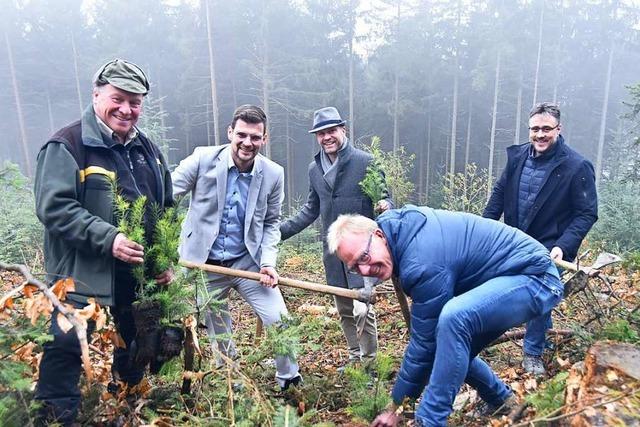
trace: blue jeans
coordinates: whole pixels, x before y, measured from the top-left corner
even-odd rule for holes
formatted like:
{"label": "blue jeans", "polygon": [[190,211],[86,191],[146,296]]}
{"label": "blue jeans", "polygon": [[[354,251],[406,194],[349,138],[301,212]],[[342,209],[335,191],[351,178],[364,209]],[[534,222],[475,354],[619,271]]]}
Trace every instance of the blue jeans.
{"label": "blue jeans", "polygon": [[556,267],[551,267],[545,274],[532,276],[526,275],[506,276],[494,278],[471,290],[450,300],[441,311],[436,332],[436,351],[431,375],[416,414],[416,420],[427,426],[444,426],[451,411],[455,397],[464,381],[477,390],[479,396],[489,404],[500,405],[512,392],[477,354],[486,346],[509,329],[549,312],[562,298],[563,286],[558,277]]}
{"label": "blue jeans", "polygon": [[[540,316],[530,320],[526,325],[526,331],[523,343],[523,350],[526,355],[537,356],[542,356],[546,342],[546,332],[553,327],[551,312],[551,310],[541,316]],[[563,269],[559,267],[556,267],[560,276],[562,273]]]}

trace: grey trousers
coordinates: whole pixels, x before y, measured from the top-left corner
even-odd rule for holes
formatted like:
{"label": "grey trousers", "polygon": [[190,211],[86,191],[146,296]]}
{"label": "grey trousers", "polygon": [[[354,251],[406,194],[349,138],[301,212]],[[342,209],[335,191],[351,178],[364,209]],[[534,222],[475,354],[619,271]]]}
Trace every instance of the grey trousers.
{"label": "grey trousers", "polygon": [[[260,317],[265,327],[281,321],[281,316],[288,313],[285,303],[279,288],[270,288],[263,286],[258,282],[252,280],[221,275],[213,273],[208,273],[207,289],[208,293],[207,300],[216,302],[208,306],[216,305],[214,309],[207,309],[205,318],[208,334],[212,342],[216,341],[220,352],[231,358],[235,358],[237,354],[236,347],[232,337],[232,324],[228,306],[228,297],[231,289],[235,289],[252,308],[256,315]],[[300,371],[297,362],[286,356],[275,356],[276,370],[276,380],[280,386],[284,386],[285,380],[296,377]],[[260,270],[249,253],[235,262],[231,268],[256,272]],[[204,302],[201,297],[199,303]]]}
{"label": "grey trousers", "polygon": [[359,301],[344,297],[335,296],[335,302],[337,310],[340,316],[341,325],[346,339],[349,351],[349,359],[353,361],[366,360],[370,360],[376,358],[377,346],[377,329],[375,313],[373,306],[371,305],[365,321],[363,333],[359,339],[357,335],[357,325],[366,312],[366,304]]}

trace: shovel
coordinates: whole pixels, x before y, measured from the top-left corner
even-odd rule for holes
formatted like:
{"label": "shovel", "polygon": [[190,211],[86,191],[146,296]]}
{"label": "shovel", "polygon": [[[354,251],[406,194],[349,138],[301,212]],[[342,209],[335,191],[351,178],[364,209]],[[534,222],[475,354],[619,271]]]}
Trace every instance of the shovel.
{"label": "shovel", "polygon": [[558,266],[566,270],[572,271],[575,273],[564,283],[564,296],[566,297],[571,294],[582,290],[586,288],[589,277],[595,277],[599,276],[605,278],[601,273],[601,269],[609,265],[623,261],[620,256],[613,254],[604,252],[604,253],[599,254],[592,266],[583,267],[576,264],[562,260],[554,260],[554,263]]}
{"label": "shovel", "polygon": [[[371,288],[355,289],[348,289],[332,286],[280,277],[278,280],[278,285],[297,288],[320,293],[335,295],[358,300],[368,304],[373,304],[376,300],[376,290]],[[200,264],[180,259],[179,264],[186,268],[203,270],[213,273],[259,281],[261,275],[257,272],[252,272],[207,264]]]}

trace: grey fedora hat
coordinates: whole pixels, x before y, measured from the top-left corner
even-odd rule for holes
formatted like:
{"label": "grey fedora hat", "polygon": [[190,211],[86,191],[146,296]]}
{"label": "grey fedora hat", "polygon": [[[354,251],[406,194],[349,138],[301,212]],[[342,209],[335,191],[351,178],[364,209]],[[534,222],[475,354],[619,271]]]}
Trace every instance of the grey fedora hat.
{"label": "grey fedora hat", "polygon": [[307,132],[311,133],[315,133],[322,130],[333,127],[345,125],[346,121],[342,119],[338,111],[335,107],[325,107],[315,111],[314,114],[313,125],[312,129]]}

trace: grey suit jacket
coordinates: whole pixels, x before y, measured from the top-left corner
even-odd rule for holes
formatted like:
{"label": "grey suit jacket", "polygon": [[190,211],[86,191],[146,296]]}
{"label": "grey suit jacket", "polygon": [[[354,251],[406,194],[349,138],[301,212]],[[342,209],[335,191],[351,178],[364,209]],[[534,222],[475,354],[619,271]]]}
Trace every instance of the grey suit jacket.
{"label": "grey suit jacket", "polygon": [[[359,183],[365,176],[367,167],[373,159],[372,155],[354,147],[350,143],[339,155],[338,168],[333,190],[324,179],[319,152],[309,166],[310,189],[306,203],[296,215],[282,222],[280,229],[283,240],[298,233],[314,222],[317,217],[321,215],[323,231],[323,261],[325,268],[327,284],[340,287],[359,288],[365,284],[361,275],[348,274],[345,266],[336,256],[329,253],[326,241],[326,233],[330,225],[342,214],[360,214],[374,219],[374,209],[372,201],[360,188]],[[393,201],[389,196],[387,200],[393,208]]]}
{"label": "grey suit jacket", "polygon": [[[179,252],[181,258],[201,264],[207,260],[212,246],[218,235],[221,218],[225,202],[228,169],[227,156],[231,146],[227,145],[211,147],[199,147],[194,150],[193,154],[181,161],[179,165],[172,174],[173,192],[174,198],[190,192],[191,196],[188,212],[182,228]],[[259,154],[255,159],[252,179],[250,184],[246,209],[244,229],[244,242],[256,265],[276,267],[277,245],[280,240],[279,227],[282,203],[284,198],[284,171],[280,165]]]}

